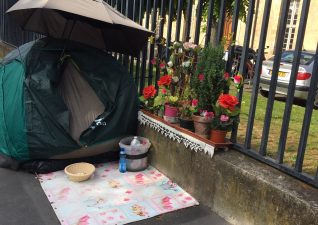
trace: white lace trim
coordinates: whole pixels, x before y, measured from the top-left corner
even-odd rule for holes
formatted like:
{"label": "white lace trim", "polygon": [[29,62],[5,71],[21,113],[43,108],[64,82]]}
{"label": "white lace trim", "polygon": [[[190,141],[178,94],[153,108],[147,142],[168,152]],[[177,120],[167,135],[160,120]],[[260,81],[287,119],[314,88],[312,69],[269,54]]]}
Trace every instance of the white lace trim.
{"label": "white lace trim", "polygon": [[203,151],[212,157],[213,157],[214,153],[215,147],[197,139],[191,136],[179,131],[174,128],[163,123],[149,116],[148,116],[141,111],[139,111],[138,118],[140,124],[142,125],[146,125],[160,133],[173,140],[184,144],[186,148],[190,148],[191,150],[198,151]]}

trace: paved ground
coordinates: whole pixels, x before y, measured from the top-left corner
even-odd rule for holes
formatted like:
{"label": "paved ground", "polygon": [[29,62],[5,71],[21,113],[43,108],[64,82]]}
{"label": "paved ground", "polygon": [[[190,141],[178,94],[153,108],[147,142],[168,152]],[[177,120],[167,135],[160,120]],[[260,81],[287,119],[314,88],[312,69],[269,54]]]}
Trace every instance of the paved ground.
{"label": "paved ground", "polygon": [[[16,172],[0,168],[0,225],[58,225],[60,224],[39,183],[32,174],[28,174],[23,172]],[[198,206],[178,211],[143,221],[132,223],[132,225],[211,225],[229,225],[227,222],[204,206]]]}

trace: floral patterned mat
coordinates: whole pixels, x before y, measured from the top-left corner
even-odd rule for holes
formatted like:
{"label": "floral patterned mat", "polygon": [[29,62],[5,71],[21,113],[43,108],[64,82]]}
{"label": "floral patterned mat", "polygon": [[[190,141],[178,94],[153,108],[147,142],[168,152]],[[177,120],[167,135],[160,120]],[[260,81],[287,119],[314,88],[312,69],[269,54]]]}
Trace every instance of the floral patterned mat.
{"label": "floral patterned mat", "polygon": [[88,181],[78,183],[69,181],[63,171],[54,172],[49,174],[39,175],[41,185],[62,225],[89,225],[124,224],[141,220],[176,210],[200,204],[195,199],[157,170],[151,167],[144,171],[135,173],[127,172],[123,174],[118,171],[118,163],[97,164],[94,176]]}

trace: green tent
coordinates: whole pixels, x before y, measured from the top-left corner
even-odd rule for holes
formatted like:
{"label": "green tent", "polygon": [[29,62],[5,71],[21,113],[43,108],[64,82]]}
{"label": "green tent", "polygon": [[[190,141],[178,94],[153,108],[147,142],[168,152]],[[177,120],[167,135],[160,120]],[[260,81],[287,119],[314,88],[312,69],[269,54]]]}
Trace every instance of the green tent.
{"label": "green tent", "polygon": [[53,39],[44,38],[24,45],[8,54],[0,64],[0,156],[13,159],[19,162],[41,159],[66,159],[92,156],[117,149],[118,141],[124,136],[134,134],[137,126],[138,101],[137,92],[132,78],[124,67],[110,55],[100,50],[70,42],[66,43]]}

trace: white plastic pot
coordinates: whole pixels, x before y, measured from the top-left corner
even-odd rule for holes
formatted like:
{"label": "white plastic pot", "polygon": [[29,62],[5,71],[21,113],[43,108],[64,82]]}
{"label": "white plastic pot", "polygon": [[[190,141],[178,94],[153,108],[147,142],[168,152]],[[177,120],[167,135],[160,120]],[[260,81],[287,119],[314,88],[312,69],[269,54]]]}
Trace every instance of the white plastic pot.
{"label": "white plastic pot", "polygon": [[134,145],[130,145],[130,144],[134,137],[132,135],[131,137],[127,137],[122,139],[119,143],[120,148],[124,148],[126,155],[126,165],[127,171],[131,171],[132,172],[145,170],[148,166],[148,151],[151,145],[150,141],[146,138],[142,137],[137,137],[140,142],[140,144]]}

